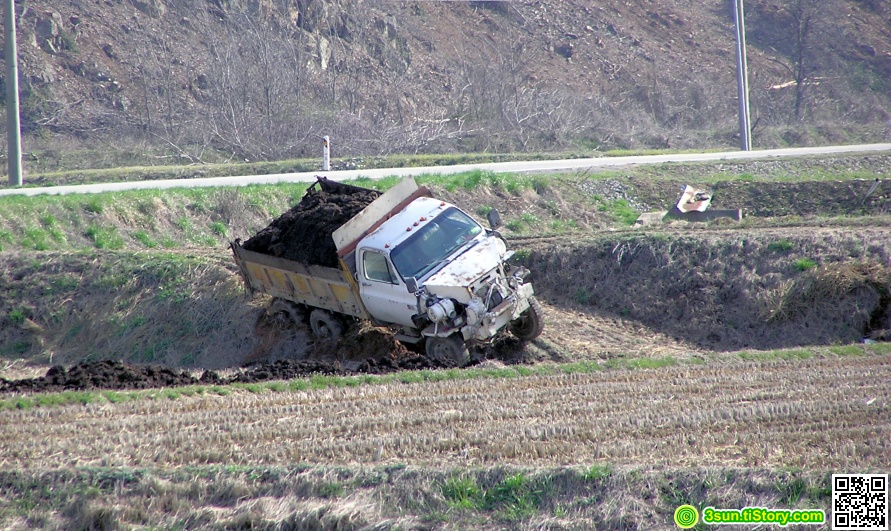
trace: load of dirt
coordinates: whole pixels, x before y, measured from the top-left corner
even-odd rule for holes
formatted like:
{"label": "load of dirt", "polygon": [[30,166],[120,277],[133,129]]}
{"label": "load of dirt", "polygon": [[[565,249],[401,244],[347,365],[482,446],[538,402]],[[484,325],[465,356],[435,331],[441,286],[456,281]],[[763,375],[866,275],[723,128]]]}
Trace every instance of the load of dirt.
{"label": "load of dirt", "polygon": [[245,242],[242,246],[247,250],[300,262],[304,264],[337,267],[337,255],[332,233],[366,207],[381,194],[377,191],[332,181],[320,176],[315,184],[311,185],[299,203],[277,218],[272,223]]}

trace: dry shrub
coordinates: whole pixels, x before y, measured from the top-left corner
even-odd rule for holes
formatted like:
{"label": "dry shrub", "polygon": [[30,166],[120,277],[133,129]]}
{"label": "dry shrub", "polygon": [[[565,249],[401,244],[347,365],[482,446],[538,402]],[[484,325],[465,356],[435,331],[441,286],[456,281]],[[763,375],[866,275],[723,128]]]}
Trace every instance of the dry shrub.
{"label": "dry shrub", "polygon": [[[833,317],[847,319],[855,328],[864,329],[869,327],[874,316],[884,314],[887,310],[891,288],[891,267],[873,262],[832,263],[810,271],[793,281],[783,282],[766,296],[764,316],[768,321],[781,321],[788,320],[804,315],[812,315],[829,312]],[[843,307],[849,311],[838,311]]]}

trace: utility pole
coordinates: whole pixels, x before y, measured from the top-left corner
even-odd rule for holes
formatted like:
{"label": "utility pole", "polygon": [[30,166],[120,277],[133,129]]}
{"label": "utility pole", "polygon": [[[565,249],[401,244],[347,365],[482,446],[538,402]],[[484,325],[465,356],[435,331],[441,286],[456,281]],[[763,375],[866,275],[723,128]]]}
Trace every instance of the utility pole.
{"label": "utility pole", "polygon": [[738,83],[739,117],[741,144],[741,150],[746,151],[751,151],[750,126],[749,91],[747,76],[746,46],[745,35],[744,12],[743,0],[734,0],[734,15],[736,31],[737,59]]}
{"label": "utility pole", "polygon": [[6,102],[8,149],[8,164],[9,186],[22,186],[21,153],[21,138],[19,108],[19,92],[16,35],[16,20],[14,0],[5,0],[4,5],[6,84]]}

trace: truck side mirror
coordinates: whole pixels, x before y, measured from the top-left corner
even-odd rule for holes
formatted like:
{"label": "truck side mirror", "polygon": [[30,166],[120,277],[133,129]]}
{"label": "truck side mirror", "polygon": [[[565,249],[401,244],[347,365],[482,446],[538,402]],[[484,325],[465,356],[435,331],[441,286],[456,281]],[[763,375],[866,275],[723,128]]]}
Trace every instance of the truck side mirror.
{"label": "truck side mirror", "polygon": [[492,230],[496,230],[503,225],[500,214],[496,209],[492,208],[487,214],[487,219],[489,223]]}
{"label": "truck side mirror", "polygon": [[410,277],[404,280],[407,288],[410,293],[415,293],[418,291],[418,287],[417,280],[415,277]]}

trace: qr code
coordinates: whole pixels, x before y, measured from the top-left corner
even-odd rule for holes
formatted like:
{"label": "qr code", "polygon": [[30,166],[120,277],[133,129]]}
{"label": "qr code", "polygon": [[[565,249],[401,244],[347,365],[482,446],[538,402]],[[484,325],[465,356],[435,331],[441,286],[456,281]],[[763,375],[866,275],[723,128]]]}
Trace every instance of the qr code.
{"label": "qr code", "polygon": [[887,475],[873,474],[832,474],[832,530],[889,530],[889,484]]}

